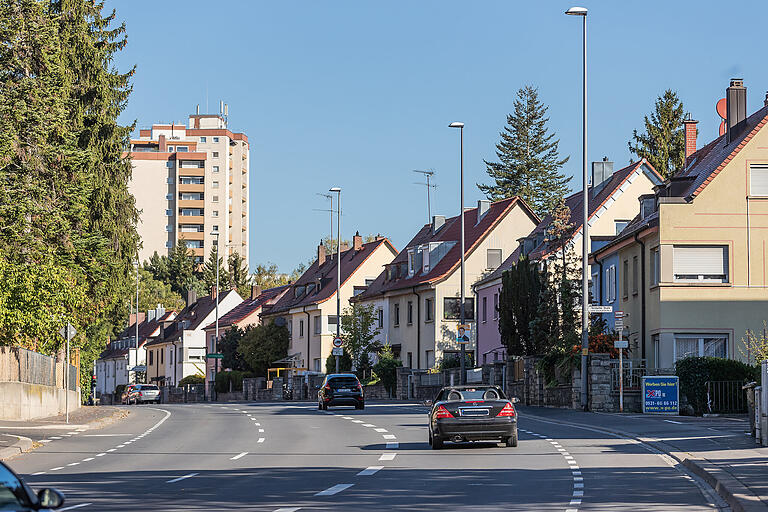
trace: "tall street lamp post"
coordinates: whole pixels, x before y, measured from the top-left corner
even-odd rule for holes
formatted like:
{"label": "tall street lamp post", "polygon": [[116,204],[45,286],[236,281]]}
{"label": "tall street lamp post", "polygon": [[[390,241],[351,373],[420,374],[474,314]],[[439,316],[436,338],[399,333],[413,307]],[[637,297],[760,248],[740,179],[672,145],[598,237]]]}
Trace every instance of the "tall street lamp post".
{"label": "tall street lamp post", "polygon": [[589,248],[588,205],[589,199],[588,193],[587,148],[587,22],[586,24],[588,10],[583,7],[572,7],[565,12],[566,15],[578,16],[582,17],[583,27],[583,123],[582,127],[583,137],[583,145],[582,149],[583,163],[582,175],[583,181],[582,192],[583,196],[582,243],[582,345],[581,368],[581,406],[586,411],[588,407],[588,383],[587,379],[588,339],[588,275],[587,271]]}
{"label": "tall street lamp post", "polygon": [[[461,256],[460,271],[460,326],[465,326],[465,231],[464,208],[464,181],[463,158],[463,133],[464,123],[460,122],[454,122],[449,125],[450,128],[458,128],[460,131],[460,222],[461,226],[460,243]],[[459,340],[460,348],[460,382],[462,385],[466,384],[466,342],[463,340]],[[459,337],[457,328],[457,339]]]}
{"label": "tall street lamp post", "polygon": [[[218,230],[211,233],[211,235],[216,237],[216,276],[215,299],[215,336],[213,346],[213,350],[214,354],[218,355],[218,347],[217,347],[219,335],[219,236],[220,234]],[[218,373],[219,360],[217,355],[215,359],[214,368],[214,376],[212,390],[211,390],[215,401],[218,398],[215,389],[217,373]]]}
{"label": "tall street lamp post", "polygon": [[[341,194],[341,187],[333,187],[328,191],[338,193],[337,202],[337,255],[336,259],[337,273],[336,302],[337,307],[336,308],[336,338],[340,337],[340,287],[341,270],[340,251],[341,236],[340,235],[340,222],[341,204],[340,200]],[[336,373],[339,373],[339,356],[335,355],[335,369]]]}
{"label": "tall street lamp post", "polygon": [[[139,305],[139,262],[138,256],[134,263],[136,268],[136,308],[135,329],[134,356],[134,360],[133,364],[134,366],[139,362],[135,360],[138,353],[139,321],[138,323]],[[134,383],[136,383],[136,374],[134,371]],[[131,365],[131,361],[129,359],[129,365]],[[131,352],[129,348],[129,355]]]}

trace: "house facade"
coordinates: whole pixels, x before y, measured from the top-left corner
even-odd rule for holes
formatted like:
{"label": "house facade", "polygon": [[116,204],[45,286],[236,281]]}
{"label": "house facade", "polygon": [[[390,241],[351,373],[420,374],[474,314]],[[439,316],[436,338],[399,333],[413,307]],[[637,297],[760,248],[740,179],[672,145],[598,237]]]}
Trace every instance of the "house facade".
{"label": "house facade", "polygon": [[[445,357],[452,357],[461,350],[456,340],[459,318],[461,285],[460,268],[461,252],[459,243],[461,220],[459,216],[448,218],[435,216],[431,224],[424,225],[408,244],[365,291],[354,297],[354,301],[365,304],[371,304],[376,308],[384,326],[380,338],[387,342],[406,367],[415,368],[433,368]],[[512,198],[496,202],[479,201],[477,208],[465,209],[465,274],[466,322],[474,325],[475,311],[472,284],[489,272],[495,270],[517,245],[517,240],[530,232],[540,220],[520,198]],[[471,340],[466,348],[473,355],[475,350],[473,328]]]}
{"label": "house facade", "polygon": [[[615,266],[617,275],[614,308],[625,313],[623,337],[629,340],[631,357],[645,360],[650,367],[671,368],[677,360],[690,355],[750,359],[742,340],[748,331],[760,331],[766,318],[768,302],[766,247],[768,242],[768,131],[764,127],[768,119],[768,104],[747,118],[746,91],[741,80],[733,80],[726,91],[728,110],[725,133],[697,151],[695,121],[686,122],[686,167],[649,195],[640,198],[638,215],[626,229],[610,243],[592,254],[591,260],[603,266]],[[603,294],[600,303],[609,303]]]}
{"label": "house facade", "polygon": [[[606,160],[592,164],[592,180],[588,192],[588,217],[590,246],[593,250],[604,245],[625,228],[636,215],[638,197],[652,192],[654,187],[662,182],[661,178],[648,162],[641,160],[614,172],[613,163]],[[496,271],[476,282],[473,287],[478,299],[477,319],[478,347],[478,363],[505,360],[507,355],[499,331],[499,315],[497,309],[502,286],[502,273],[515,265],[522,254],[528,255],[531,259],[546,262],[562,254],[552,248],[546,240],[553,218],[547,215],[532,231],[521,238],[519,246],[502,264]],[[571,210],[571,222],[574,230],[570,243],[575,253],[581,245],[582,227],[583,192],[577,192],[565,198],[565,203]],[[598,271],[590,267],[591,287],[599,286]],[[577,265],[582,264],[577,256]]]}
{"label": "house facade", "polygon": [[[322,244],[318,248],[318,257],[309,268],[272,307],[270,311],[262,314],[263,322],[275,322],[286,326],[291,334],[288,355],[309,372],[324,373],[326,359],[330,354],[337,327],[336,286],[337,280],[337,254],[327,255]],[[342,247],[340,258],[341,266],[340,301],[343,314],[356,290],[373,281],[398,252],[387,238],[380,237],[371,242],[363,243],[361,235],[355,234],[351,248]]]}

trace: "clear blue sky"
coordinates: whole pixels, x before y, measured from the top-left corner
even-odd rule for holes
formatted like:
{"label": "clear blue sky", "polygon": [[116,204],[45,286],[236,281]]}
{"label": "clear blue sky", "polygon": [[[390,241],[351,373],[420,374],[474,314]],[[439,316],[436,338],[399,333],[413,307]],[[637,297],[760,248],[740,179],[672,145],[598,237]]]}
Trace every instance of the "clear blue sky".
{"label": "clear blue sky", "polygon": [[[482,197],[474,183],[487,181],[483,159],[494,159],[494,147],[518,89],[525,84],[538,85],[541,100],[550,106],[550,128],[559,136],[561,155],[571,155],[564,172],[576,176],[571,186],[581,188],[581,20],[563,15],[570,2],[366,1],[107,1],[127,25],[128,45],[115,62],[121,70],[137,64],[133,93],[123,120],[145,128],[155,122],[184,121],[199,103],[204,112],[207,89],[211,111],[217,110],[220,98],[229,104],[230,129],[248,134],[251,152],[251,264],[273,262],[286,272],[311,258],[320,239],[329,232],[329,214],[312,210],[327,208],[327,201],[315,194],[336,185],[343,188],[342,235],[377,233],[388,235],[399,250],[426,221],[426,196],[413,169],[435,169],[438,187],[433,197],[433,214],[458,215],[458,132],[446,127],[451,120],[465,122],[465,205],[472,206]],[[748,112],[761,108],[768,84],[763,2],[647,1],[640,3],[592,1],[582,4],[589,8],[589,161],[607,156],[621,166],[630,160],[627,142],[664,88],[674,88],[699,124],[699,147],[716,136],[719,121],[714,108],[732,77],[743,77],[748,88]]]}

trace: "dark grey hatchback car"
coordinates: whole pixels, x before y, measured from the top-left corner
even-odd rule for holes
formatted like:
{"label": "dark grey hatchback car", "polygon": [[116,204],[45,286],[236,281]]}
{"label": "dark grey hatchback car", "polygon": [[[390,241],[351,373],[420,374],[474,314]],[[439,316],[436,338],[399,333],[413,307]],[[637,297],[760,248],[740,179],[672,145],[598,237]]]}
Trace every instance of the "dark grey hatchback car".
{"label": "dark grey hatchback car", "polygon": [[353,405],[357,409],[364,409],[364,397],[363,388],[356,375],[351,374],[329,374],[325,378],[318,393],[318,409],[326,411],[329,406],[342,405]]}

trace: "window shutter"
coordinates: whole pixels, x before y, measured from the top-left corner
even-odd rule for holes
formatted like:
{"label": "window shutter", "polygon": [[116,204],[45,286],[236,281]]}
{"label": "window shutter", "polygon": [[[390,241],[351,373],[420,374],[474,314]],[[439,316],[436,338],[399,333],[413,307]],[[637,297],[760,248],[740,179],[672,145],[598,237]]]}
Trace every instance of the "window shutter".
{"label": "window shutter", "polygon": [[755,196],[768,196],[768,165],[750,165],[750,195]]}
{"label": "window shutter", "polygon": [[674,255],[674,273],[677,275],[720,275],[727,274],[725,252],[727,248],[722,246],[674,246],[673,257]]}

